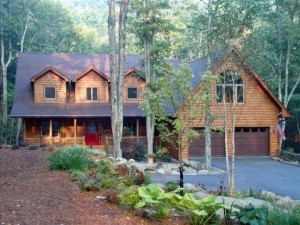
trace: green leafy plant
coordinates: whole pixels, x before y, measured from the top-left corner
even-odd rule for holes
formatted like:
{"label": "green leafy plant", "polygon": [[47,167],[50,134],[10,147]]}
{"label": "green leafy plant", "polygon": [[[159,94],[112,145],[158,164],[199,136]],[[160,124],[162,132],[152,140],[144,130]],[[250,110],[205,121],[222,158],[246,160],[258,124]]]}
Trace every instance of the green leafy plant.
{"label": "green leafy plant", "polygon": [[169,213],[171,208],[170,207],[172,206],[176,206],[179,201],[180,201],[181,197],[181,196],[176,194],[176,192],[180,190],[180,189],[173,192],[165,193],[163,189],[156,184],[150,184],[148,185],[143,187],[139,187],[138,189],[138,193],[141,198],[141,200],[133,207],[136,209],[146,206],[148,206],[152,208],[155,212],[154,217],[157,218],[163,218],[167,217]]}
{"label": "green leafy plant", "polygon": [[179,184],[179,180],[175,181],[170,181],[165,184],[165,186],[167,190],[167,191],[171,192],[169,191],[174,191],[178,189],[179,188],[180,188]]}
{"label": "green leafy plant", "polygon": [[237,217],[239,220],[241,224],[250,225],[266,225],[267,223],[268,213],[268,209],[264,207],[258,208],[256,208],[251,204],[248,205],[244,207],[236,206],[234,206],[240,210],[239,212],[233,212],[232,215]]}
{"label": "green leafy plant", "polygon": [[98,171],[103,174],[111,173],[112,169],[113,169],[112,167],[112,163],[109,159],[105,158],[103,159],[101,159],[98,163]]}
{"label": "green leafy plant", "polygon": [[117,183],[116,179],[111,176],[105,174],[105,175],[100,176],[102,177],[98,177],[99,181],[99,187],[102,188],[111,188],[115,187]]}
{"label": "green leafy plant", "polygon": [[138,186],[132,186],[122,191],[118,196],[118,201],[119,205],[120,205],[127,208],[133,209],[136,204],[141,200],[141,198],[138,193]]}
{"label": "green leafy plant", "polygon": [[79,146],[68,146],[70,147],[65,147],[58,151],[51,153],[47,159],[49,163],[49,166],[51,170],[80,170],[82,171],[94,165],[90,151],[85,147]]}
{"label": "green leafy plant", "polygon": [[162,157],[164,155],[168,154],[169,152],[167,148],[163,147],[159,149],[156,151],[157,158],[158,157]]}
{"label": "green leafy plant", "polygon": [[195,225],[199,224],[203,225],[210,224],[220,224],[220,217],[215,213],[220,209],[224,207],[223,203],[218,203],[215,201],[217,197],[212,195],[204,198],[201,200],[197,200],[193,197],[191,193],[186,193],[178,204],[177,207],[182,211],[188,215],[191,221],[191,224]]}

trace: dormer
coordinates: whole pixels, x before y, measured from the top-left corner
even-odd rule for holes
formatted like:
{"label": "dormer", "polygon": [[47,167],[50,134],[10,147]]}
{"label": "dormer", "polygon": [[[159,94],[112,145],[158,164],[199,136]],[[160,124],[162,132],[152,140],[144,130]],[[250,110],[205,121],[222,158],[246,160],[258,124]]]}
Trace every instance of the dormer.
{"label": "dormer", "polygon": [[124,78],[124,102],[131,103],[138,103],[142,101],[143,99],[143,92],[146,86],[145,80],[144,78],[140,76],[140,72],[135,68],[131,68],[125,73]]}
{"label": "dormer", "polygon": [[67,87],[66,83],[70,80],[65,76],[53,68],[52,67],[48,67],[43,70],[31,78],[31,82],[33,83],[34,98],[34,102],[37,103],[66,103],[66,97]]}
{"label": "dormer", "polygon": [[108,83],[110,82],[110,78],[102,72],[96,68],[95,67],[91,67],[86,70],[73,79],[71,81],[75,83],[75,103],[96,103],[103,102],[101,103],[109,102],[109,98]]}

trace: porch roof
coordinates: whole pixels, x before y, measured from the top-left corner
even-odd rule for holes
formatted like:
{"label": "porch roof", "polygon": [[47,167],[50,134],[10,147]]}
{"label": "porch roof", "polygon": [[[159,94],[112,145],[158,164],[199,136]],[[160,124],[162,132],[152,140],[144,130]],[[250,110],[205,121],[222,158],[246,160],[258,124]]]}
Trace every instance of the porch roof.
{"label": "porch roof", "polygon": [[[77,104],[45,104],[29,103],[25,104],[19,103],[15,103],[10,115],[12,117],[20,117],[24,118],[29,117],[34,117],[38,118],[42,117],[46,118],[51,117],[66,117],[73,118],[94,117],[111,117],[111,108],[110,104],[99,104],[95,103]],[[143,112],[139,107],[139,103],[124,103],[123,111],[124,117],[140,117],[145,116]]]}

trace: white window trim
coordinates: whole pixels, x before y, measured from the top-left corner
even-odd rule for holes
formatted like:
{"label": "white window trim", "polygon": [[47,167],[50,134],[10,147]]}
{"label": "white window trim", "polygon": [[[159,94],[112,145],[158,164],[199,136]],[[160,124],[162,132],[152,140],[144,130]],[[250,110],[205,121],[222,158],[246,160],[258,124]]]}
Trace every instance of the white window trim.
{"label": "white window trim", "polygon": [[[52,100],[56,99],[57,95],[56,90],[56,86],[44,86],[44,99],[51,100]],[[53,98],[47,98],[46,95],[46,88],[54,88],[55,90],[55,97]]]}
{"label": "white window trim", "polygon": [[[218,95],[217,90],[217,86],[222,87],[222,89],[226,89],[224,88],[227,87],[231,86],[236,89],[235,92],[236,94],[237,92],[238,85],[239,87],[243,87],[243,101],[241,102],[237,102],[237,97],[239,96],[235,95],[234,102],[225,102],[227,104],[235,103],[236,104],[244,104],[245,102],[245,89],[244,84],[217,84],[216,87],[216,96]],[[226,100],[226,98],[224,95],[222,96],[223,98],[221,102],[218,102],[218,100],[217,100],[217,104],[222,104],[224,103],[224,97]],[[226,93],[225,94],[226,96]]]}
{"label": "white window trim", "polygon": [[[127,90],[127,97],[128,99],[132,99],[133,100],[138,99],[139,93],[138,88],[136,87],[128,87]],[[129,88],[135,88],[136,89],[137,97],[135,98],[129,97]]]}
{"label": "white window trim", "polygon": [[[86,87],[85,92],[86,97],[85,95],[85,97],[86,101],[93,102],[99,101],[98,100],[98,87]],[[87,97],[87,89],[90,88],[91,90],[91,100],[88,100]],[[95,101],[93,98],[93,89],[96,88],[97,90],[97,98]]]}

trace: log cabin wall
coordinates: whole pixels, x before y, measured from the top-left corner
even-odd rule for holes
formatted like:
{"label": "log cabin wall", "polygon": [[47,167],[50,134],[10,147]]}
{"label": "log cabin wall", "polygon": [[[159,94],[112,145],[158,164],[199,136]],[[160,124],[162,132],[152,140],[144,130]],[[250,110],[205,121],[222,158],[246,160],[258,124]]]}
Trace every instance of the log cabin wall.
{"label": "log cabin wall", "polygon": [[[143,99],[144,99],[142,94],[144,90],[146,85],[144,80],[140,78],[138,78],[132,74],[128,74],[130,75],[125,76],[124,81],[124,102],[133,103],[137,103],[143,101]],[[128,98],[128,88],[137,88],[137,97],[136,99],[130,98]]]}
{"label": "log cabin wall", "polygon": [[[100,102],[104,103],[109,102],[108,86],[108,82],[102,77],[97,74],[93,71],[91,71],[91,72],[81,78],[76,82],[75,87],[75,102],[78,103],[83,103]],[[88,87],[95,87],[97,88],[98,100],[96,101],[88,101],[86,97],[86,88]]]}
{"label": "log cabin wall", "polygon": [[[235,104],[235,127],[265,127],[269,128],[269,156],[278,156],[279,152],[279,138],[278,133],[273,130],[278,121],[278,117],[279,109],[266,93],[262,89],[257,82],[239,63],[237,59],[228,58],[228,59],[221,63],[212,72],[217,76],[229,68],[241,74],[244,84],[244,103]],[[218,126],[224,127],[224,104],[213,101],[211,107],[211,114],[216,117],[212,124],[212,128]],[[228,142],[229,154],[232,154],[232,144],[231,115],[233,111],[233,103],[226,103],[227,119],[227,125],[226,129],[228,130]],[[191,127],[205,127],[204,115],[199,114],[197,117],[191,116]],[[189,159],[189,149],[188,147],[184,149],[184,159]],[[200,84],[195,90],[194,95],[199,94]],[[213,84],[212,90],[212,94],[216,94],[216,88]],[[193,107],[198,107],[199,111],[203,111],[200,104],[198,104]]]}
{"label": "log cabin wall", "polygon": [[[51,72],[49,72],[37,79],[34,83],[34,102],[37,103],[66,103],[66,91],[67,93],[66,83],[63,79]],[[45,96],[45,87],[55,87],[56,91],[54,99],[46,99]]]}

